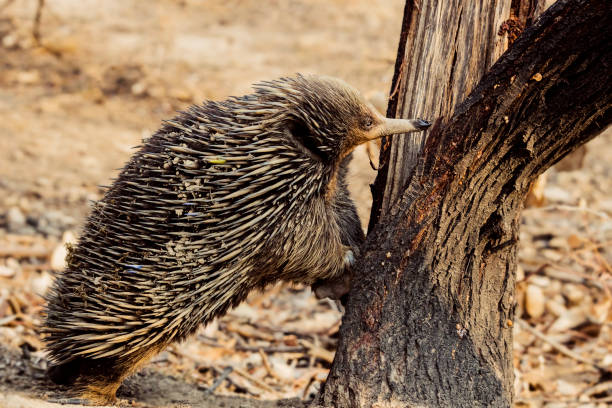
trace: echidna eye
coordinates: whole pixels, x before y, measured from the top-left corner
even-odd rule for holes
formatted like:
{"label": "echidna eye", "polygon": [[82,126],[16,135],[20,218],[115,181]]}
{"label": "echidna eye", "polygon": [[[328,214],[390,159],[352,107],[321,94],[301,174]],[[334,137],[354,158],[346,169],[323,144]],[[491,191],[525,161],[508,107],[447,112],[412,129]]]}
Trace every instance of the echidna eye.
{"label": "echidna eye", "polygon": [[364,128],[367,129],[371,128],[373,126],[374,122],[372,117],[367,117],[365,120],[364,124]]}

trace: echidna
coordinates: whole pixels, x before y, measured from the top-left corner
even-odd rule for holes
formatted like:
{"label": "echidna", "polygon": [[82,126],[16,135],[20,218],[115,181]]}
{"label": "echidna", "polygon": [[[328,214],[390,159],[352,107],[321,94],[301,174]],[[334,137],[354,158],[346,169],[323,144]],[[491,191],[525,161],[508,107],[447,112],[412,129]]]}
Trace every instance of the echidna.
{"label": "echidna", "polygon": [[321,294],[338,296],[347,290],[342,283],[364,236],[345,182],[350,152],[359,144],[391,134],[419,131],[430,126],[425,120],[386,119],[361,98],[359,93],[342,81],[328,77],[302,75],[255,84],[253,94],[195,106],[166,123],[135,153],[99,203],[95,204],[79,242],[68,256],[68,268],[57,278],[48,296],[44,332],[51,361],[50,375],[55,382],[73,384],[78,397],[96,404],[112,403],[120,383],[142,363],[174,341],[185,338],[200,326],[242,302],[250,291],[281,280],[320,286]]}

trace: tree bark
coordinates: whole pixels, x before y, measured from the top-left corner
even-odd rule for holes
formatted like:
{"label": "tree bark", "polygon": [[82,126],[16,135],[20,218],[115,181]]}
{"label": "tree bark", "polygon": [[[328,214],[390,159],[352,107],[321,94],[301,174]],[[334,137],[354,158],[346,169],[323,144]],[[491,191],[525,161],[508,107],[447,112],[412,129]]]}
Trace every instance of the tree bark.
{"label": "tree bark", "polygon": [[[611,122],[612,91],[610,77],[612,58],[610,45],[612,21],[607,0],[560,0],[528,27],[460,105],[450,104],[448,119],[437,118],[415,166],[406,179],[390,189],[376,190],[389,202],[368,235],[355,275],[359,276],[349,294],[336,357],[319,402],[322,406],[347,407],[388,407],[425,406],[506,407],[512,405],[512,331],[518,224],[522,203],[530,182],[553,164],[603,130]],[[400,76],[406,79],[398,92],[408,93],[411,77],[446,84],[443,78],[426,78],[428,66],[405,66]],[[409,5],[410,24],[419,19]],[[389,165],[399,167],[393,161],[406,156],[392,154]],[[387,176],[403,173],[390,167]],[[464,94],[471,87],[466,79]],[[421,4],[419,13],[429,9]],[[464,75],[449,70],[448,75]]]}
{"label": "tree bark", "polygon": [[[395,73],[386,116],[411,118],[415,117],[443,119],[451,115],[458,104],[465,98],[491,66],[507,48],[507,37],[498,35],[499,26],[510,16],[510,0],[451,0],[443,2],[407,0],[405,8]],[[393,139],[385,138],[382,143],[380,167],[373,189],[373,208],[370,220],[370,229],[375,224],[381,214],[385,213],[403,191],[407,180],[426,139],[427,132],[413,134]]]}

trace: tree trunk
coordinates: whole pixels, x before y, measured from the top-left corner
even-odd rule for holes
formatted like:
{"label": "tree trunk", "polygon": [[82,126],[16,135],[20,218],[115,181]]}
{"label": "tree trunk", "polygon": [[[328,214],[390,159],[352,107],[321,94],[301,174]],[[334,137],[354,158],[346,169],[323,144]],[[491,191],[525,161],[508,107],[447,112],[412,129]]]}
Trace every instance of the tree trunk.
{"label": "tree trunk", "polygon": [[[468,95],[485,73],[507,48],[507,37],[498,35],[499,26],[510,16],[510,0],[453,0],[442,2],[415,2],[407,0],[405,8],[395,73],[386,116],[411,118],[415,117],[444,119],[452,114],[458,104]],[[373,208],[370,220],[370,229],[401,194],[425,139],[427,133],[415,133],[392,140],[386,137],[382,144],[381,165],[373,190]]]}
{"label": "tree trunk", "polygon": [[[451,119],[437,118],[413,170],[399,183],[392,178],[402,173],[396,160],[406,160],[399,147],[391,154],[384,189],[378,189],[377,224],[371,229],[355,273],[358,277],[350,293],[340,333],[341,338],[332,369],[319,400],[321,405],[339,407],[396,407],[417,406],[506,407],[512,405],[512,331],[518,224],[523,199],[531,181],[553,164],[604,129],[611,121],[612,92],[610,79],[612,23],[607,0],[559,0],[528,28],[483,78],[463,103],[456,105],[477,80],[475,67],[457,73],[450,64],[446,77],[425,78],[439,67],[406,64],[399,71],[398,98],[420,98],[406,92],[419,81],[436,82],[439,87],[454,89],[438,95],[439,113]],[[437,18],[428,4],[407,5],[408,27],[421,27],[417,21]],[[487,24],[466,19],[472,31],[478,26],[488,26],[483,32],[496,33],[492,18]],[[457,48],[456,61],[466,53]],[[447,23],[450,33],[459,26]],[[465,8],[461,17],[470,19]],[[466,40],[460,47],[471,48]],[[457,84],[460,75],[465,85]]]}

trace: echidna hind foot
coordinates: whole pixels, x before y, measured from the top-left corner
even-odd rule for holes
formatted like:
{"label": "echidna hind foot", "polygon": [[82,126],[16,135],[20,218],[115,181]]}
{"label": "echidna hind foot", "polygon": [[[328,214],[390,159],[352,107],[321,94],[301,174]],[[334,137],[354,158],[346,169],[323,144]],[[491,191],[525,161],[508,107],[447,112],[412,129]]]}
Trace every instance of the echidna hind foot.
{"label": "echidna hind foot", "polygon": [[106,358],[100,359],[78,358],[69,362],[51,367],[48,372],[50,379],[59,384],[72,385],[71,395],[75,401],[85,402],[90,405],[112,405],[117,402],[116,393],[124,379],[134,372],[152,356],[159,352],[159,347],[151,347],[140,351],[128,360]]}
{"label": "echidna hind foot", "polygon": [[105,383],[96,383],[88,384],[85,390],[79,394],[81,400],[86,401],[91,405],[113,405],[117,403],[116,392],[121,383],[122,382],[112,383],[113,384]]}
{"label": "echidna hind foot", "polygon": [[116,403],[116,392],[122,381],[132,370],[128,367],[122,366],[115,361],[103,360],[92,360],[84,358],[78,358],[66,363],[49,367],[48,375],[51,380],[58,384],[71,386],[69,393],[70,398],[64,401],[67,403],[94,405],[111,405]]}

